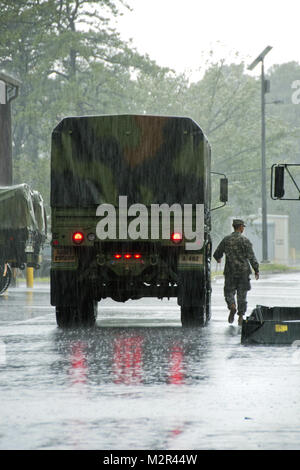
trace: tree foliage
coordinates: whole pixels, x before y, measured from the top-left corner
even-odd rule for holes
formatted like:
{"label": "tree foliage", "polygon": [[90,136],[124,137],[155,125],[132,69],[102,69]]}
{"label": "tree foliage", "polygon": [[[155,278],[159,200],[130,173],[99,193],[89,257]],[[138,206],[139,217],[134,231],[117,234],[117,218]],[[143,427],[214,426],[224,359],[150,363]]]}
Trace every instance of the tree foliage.
{"label": "tree foliage", "polygon": [[[223,60],[214,61],[213,52],[201,78],[196,82],[190,82],[189,77],[158,66],[147,56],[139,55],[132,43],[123,41],[117,31],[112,26],[112,19],[121,14],[121,10],[127,7],[125,0],[0,0],[0,25],[1,29],[0,50],[0,69],[14,75],[22,81],[19,98],[13,102],[14,182],[27,182],[42,192],[45,200],[49,202],[49,157],[51,131],[65,115],[119,114],[124,113],[178,115],[190,116],[202,127],[212,146],[212,171],[225,173],[229,179],[229,204],[225,210],[213,212],[215,237],[223,236],[225,219],[228,215],[245,216],[256,213],[261,205],[261,147],[260,80],[249,75],[244,63],[227,65]],[[266,104],[266,147],[268,186],[271,164],[282,161],[297,161],[299,149],[300,108],[291,102],[292,81],[300,79],[300,64],[292,63],[273,66],[268,73],[271,84],[271,93],[266,95],[267,101],[284,100],[280,105]],[[268,206],[272,211],[287,212],[287,206],[268,200]],[[217,204],[218,178],[213,177],[215,189],[213,206]]]}
{"label": "tree foliage", "polygon": [[[138,71],[148,74],[163,73],[149,57],[140,55],[131,45],[121,40],[120,36],[110,25],[111,18],[119,14],[118,5],[125,6],[124,0],[102,0],[97,2],[89,0],[18,0],[13,2],[6,0],[0,0],[1,17],[0,68],[18,77],[22,82],[19,99],[14,103],[13,136],[15,179],[19,181],[27,174],[28,182],[38,183],[37,174],[30,169],[41,171],[47,167],[40,159],[46,158],[49,162],[49,139],[53,128],[63,116],[71,115],[98,114],[124,112],[130,107],[131,97],[134,88],[132,77]],[[49,185],[42,190],[48,202]],[[49,179],[49,166],[45,180]]]}

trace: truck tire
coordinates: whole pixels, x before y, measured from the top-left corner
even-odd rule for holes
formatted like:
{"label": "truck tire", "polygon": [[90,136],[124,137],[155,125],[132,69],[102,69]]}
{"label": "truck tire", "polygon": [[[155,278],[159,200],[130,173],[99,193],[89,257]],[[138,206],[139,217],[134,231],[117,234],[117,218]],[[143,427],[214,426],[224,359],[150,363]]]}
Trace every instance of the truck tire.
{"label": "truck tire", "polygon": [[211,283],[211,256],[212,246],[210,238],[207,247],[207,249],[205,267],[206,274],[205,275],[205,280],[206,290],[205,301],[206,319],[206,323],[208,323],[211,318],[211,294],[212,290]]}
{"label": "truck tire", "polygon": [[207,324],[211,318],[211,290],[212,292],[211,285],[210,272],[207,273],[206,284],[205,305],[206,321]]}
{"label": "truck tire", "polygon": [[201,327],[205,326],[206,322],[206,319],[205,306],[203,305],[199,306],[189,306],[187,307],[181,306],[181,322],[183,327]]}
{"label": "truck tire", "polygon": [[4,271],[4,265],[0,265],[0,271],[1,275],[0,280],[0,294],[1,294],[6,291],[9,286],[11,282],[12,276],[12,272],[9,264],[8,263],[7,268],[6,276],[2,276],[2,274]]}
{"label": "truck tire", "polygon": [[90,299],[86,299],[80,302],[78,306],[56,306],[56,321],[58,326],[63,328],[68,327],[79,327],[77,326],[89,327],[94,326],[97,316],[97,301]]}
{"label": "truck tire", "polygon": [[206,309],[205,307],[206,313],[206,323],[208,323],[210,321],[211,317],[211,290],[207,290],[206,297]]}

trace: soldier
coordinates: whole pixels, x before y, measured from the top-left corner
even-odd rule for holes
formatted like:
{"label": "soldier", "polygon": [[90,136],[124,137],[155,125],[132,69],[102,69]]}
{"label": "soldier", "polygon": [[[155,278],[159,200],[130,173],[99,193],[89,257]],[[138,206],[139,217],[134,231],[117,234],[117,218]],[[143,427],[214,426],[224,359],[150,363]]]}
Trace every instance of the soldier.
{"label": "soldier", "polygon": [[255,256],[251,243],[246,237],[242,235],[245,225],[242,219],[234,219],[233,224],[234,232],[223,239],[215,251],[213,256],[219,264],[224,253],[226,255],[224,273],[225,278],[224,291],[225,300],[230,311],[228,319],[228,323],[233,323],[236,310],[235,295],[237,295],[238,319],[238,324],[242,325],[243,317],[247,309],[247,291],[251,289],[250,281],[251,265],[255,273],[256,280],[259,280],[259,264]]}

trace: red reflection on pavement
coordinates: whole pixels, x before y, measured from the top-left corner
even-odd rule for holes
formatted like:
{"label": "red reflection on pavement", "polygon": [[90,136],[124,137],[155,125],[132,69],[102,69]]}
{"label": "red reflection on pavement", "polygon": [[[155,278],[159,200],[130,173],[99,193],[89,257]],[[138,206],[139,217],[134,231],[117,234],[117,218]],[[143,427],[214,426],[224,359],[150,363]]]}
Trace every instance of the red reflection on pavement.
{"label": "red reflection on pavement", "polygon": [[114,349],[114,372],[115,378],[114,382],[118,384],[122,383],[127,384],[137,384],[142,382],[142,354],[143,338],[138,336],[124,338],[124,337],[115,338]]}
{"label": "red reflection on pavement", "polygon": [[181,428],[177,428],[179,429],[175,429],[171,430],[171,435],[172,437],[176,437],[184,432],[183,431]]}
{"label": "red reflection on pavement", "polygon": [[183,364],[183,351],[182,347],[178,344],[175,344],[172,348],[170,354],[169,380],[167,381],[171,384],[176,384],[178,385],[183,383],[184,381]]}
{"label": "red reflection on pavement", "polygon": [[75,384],[82,383],[86,383],[87,379],[87,369],[88,369],[85,356],[86,344],[83,342],[77,342],[72,345],[70,360],[71,363],[70,374],[72,378],[72,382]]}

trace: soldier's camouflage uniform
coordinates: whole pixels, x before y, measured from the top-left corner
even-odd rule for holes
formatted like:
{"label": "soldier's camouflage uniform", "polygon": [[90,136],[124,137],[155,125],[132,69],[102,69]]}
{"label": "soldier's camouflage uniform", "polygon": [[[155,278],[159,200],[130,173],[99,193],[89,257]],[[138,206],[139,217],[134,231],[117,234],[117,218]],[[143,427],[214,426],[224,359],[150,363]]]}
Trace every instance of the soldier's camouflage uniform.
{"label": "soldier's camouflage uniform", "polygon": [[250,241],[239,232],[233,232],[222,240],[213,255],[217,261],[221,259],[224,254],[226,256],[224,272],[225,279],[224,290],[224,296],[229,309],[235,302],[235,294],[237,294],[237,300],[238,314],[243,315],[247,309],[247,293],[251,288],[250,281],[251,265],[255,273],[259,273],[259,264],[256,258]]}

